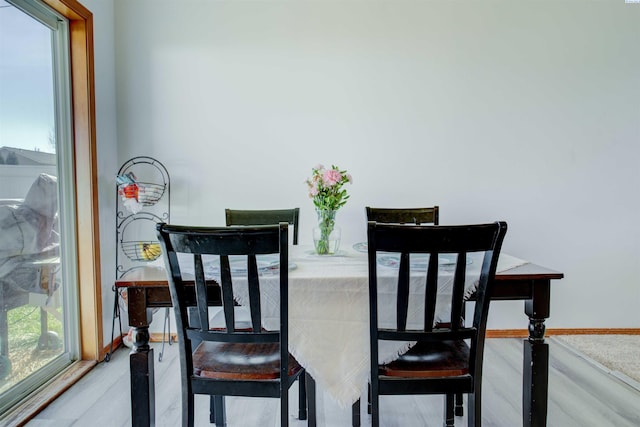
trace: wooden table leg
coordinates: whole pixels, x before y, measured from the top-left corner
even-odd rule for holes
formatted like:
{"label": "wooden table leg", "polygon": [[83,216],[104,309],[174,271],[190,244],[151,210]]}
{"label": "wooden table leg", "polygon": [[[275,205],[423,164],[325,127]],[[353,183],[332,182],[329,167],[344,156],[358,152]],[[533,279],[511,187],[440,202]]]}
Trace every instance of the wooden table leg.
{"label": "wooden table leg", "polygon": [[146,427],[155,425],[154,363],[153,349],[149,346],[149,324],[152,318],[152,310],[146,308],[145,290],[130,288],[128,292],[128,304],[129,324],[134,328],[132,341],[133,346],[130,356],[131,402],[131,418],[133,427]]}
{"label": "wooden table leg", "polygon": [[523,427],[537,427],[546,426],[547,417],[549,348],[544,339],[545,329],[545,320],[549,317],[550,295],[550,281],[542,280],[534,283],[532,299],[525,301],[525,312],[530,319],[529,328],[529,337],[524,342],[523,369]]}

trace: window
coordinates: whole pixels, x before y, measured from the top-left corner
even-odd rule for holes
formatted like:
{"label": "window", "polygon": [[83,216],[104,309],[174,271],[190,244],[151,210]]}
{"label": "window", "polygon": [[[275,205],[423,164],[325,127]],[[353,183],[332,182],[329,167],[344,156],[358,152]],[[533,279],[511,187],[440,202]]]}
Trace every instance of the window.
{"label": "window", "polygon": [[[50,225],[59,240],[46,242],[45,248],[57,247],[46,262],[40,261],[36,280],[32,280],[32,272],[24,272],[19,285],[32,284],[25,292],[16,291],[21,296],[1,308],[36,306],[38,315],[41,305],[55,316],[46,315],[46,325],[36,317],[36,325],[46,332],[38,335],[38,344],[50,352],[47,363],[23,379],[11,382],[11,392],[0,388],[0,414],[75,359],[98,360],[101,356],[101,316],[97,229],[97,199],[91,196],[97,192],[95,150],[95,115],[93,99],[92,15],[75,0],[0,0],[0,146],[0,199],[14,199],[4,206],[13,206],[14,211],[29,198],[16,182],[27,169],[27,181],[37,174],[32,183],[43,186],[40,171],[56,178],[57,218]],[[18,239],[0,241],[0,253],[15,243]],[[45,125],[25,125],[26,118],[33,120],[37,115]],[[13,324],[0,318],[0,333],[4,324],[10,335]],[[29,31],[29,36],[16,40],[14,31]],[[38,94],[34,98],[40,104],[28,104],[30,91]],[[57,336],[47,333],[59,321]],[[21,74],[15,70],[20,64],[26,65]],[[16,88],[23,96],[13,97],[12,93]],[[15,113],[21,109],[25,117],[19,118]],[[45,62],[48,66],[48,73],[42,73]],[[19,315],[15,323],[25,323]],[[83,326],[81,337],[78,330],[81,322]],[[22,21],[16,28],[14,20]],[[35,238],[40,244],[45,239]],[[5,287],[0,284],[0,294]],[[20,88],[18,82],[27,85]],[[4,55],[11,50],[13,55]]]}

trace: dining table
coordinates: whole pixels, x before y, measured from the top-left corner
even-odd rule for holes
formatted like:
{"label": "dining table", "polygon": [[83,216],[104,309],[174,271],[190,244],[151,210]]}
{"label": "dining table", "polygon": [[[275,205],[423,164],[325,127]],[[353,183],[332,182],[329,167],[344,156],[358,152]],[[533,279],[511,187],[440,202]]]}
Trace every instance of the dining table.
{"label": "dining table", "polygon": [[[345,407],[359,401],[368,380],[369,366],[368,262],[365,243],[357,243],[330,255],[317,255],[311,246],[289,246],[289,350],[322,389],[341,406]],[[523,342],[522,412],[523,426],[545,426],[547,417],[549,348],[545,340],[545,321],[550,315],[550,293],[552,280],[562,279],[564,274],[502,252],[499,259],[495,281],[491,293],[491,300],[524,300],[524,314],[528,317],[528,336]],[[147,266],[132,270],[116,281],[116,288],[126,289],[129,324],[133,329],[130,362],[132,426],[152,426],[155,422],[154,356],[150,341],[149,326],[156,308],[171,306],[166,270],[158,266]],[[267,263],[261,275],[261,304],[265,313],[266,329],[277,324],[277,270]],[[470,258],[468,265],[467,295],[469,300],[474,301],[474,271],[479,271],[482,257]],[[380,350],[381,362],[390,361],[410,347],[411,343],[398,343]],[[383,275],[387,268],[390,278],[397,265],[393,254],[377,258]],[[210,270],[212,281],[209,298],[215,303],[217,299],[221,302],[219,287],[215,286],[215,265]],[[439,261],[444,289],[448,276],[453,275],[448,269],[448,258],[442,257]],[[246,296],[240,286],[234,296],[241,305]],[[415,270],[420,272],[421,260],[417,258]],[[446,303],[446,295],[439,297]]]}

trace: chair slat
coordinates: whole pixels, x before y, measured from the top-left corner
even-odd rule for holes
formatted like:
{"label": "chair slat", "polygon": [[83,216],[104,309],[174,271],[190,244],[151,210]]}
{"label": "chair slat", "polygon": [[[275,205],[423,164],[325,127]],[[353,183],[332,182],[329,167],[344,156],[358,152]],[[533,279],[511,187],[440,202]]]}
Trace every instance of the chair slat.
{"label": "chair slat", "polygon": [[464,251],[457,254],[451,301],[451,310],[450,325],[453,330],[460,328],[464,315],[463,311],[464,307],[464,295],[466,283],[466,263],[467,255]]}
{"label": "chair slat", "polygon": [[408,253],[402,253],[400,257],[400,263],[398,277],[397,302],[397,329],[402,331],[406,330],[407,316],[409,299],[410,281],[410,258]]}
{"label": "chair slat", "polygon": [[226,328],[227,332],[231,333],[235,332],[235,316],[234,301],[231,272],[228,255],[220,255],[220,266],[221,282],[223,306]]}
{"label": "chair slat", "polygon": [[195,276],[195,284],[197,308],[200,328],[204,330],[209,330],[209,319],[207,307],[207,290],[201,254],[195,254],[193,257]]}
{"label": "chair slat", "polygon": [[424,327],[425,331],[432,331],[435,317],[438,286],[438,253],[432,252],[430,255],[427,271],[424,306],[425,304],[424,319]]}
{"label": "chair slat", "polygon": [[252,254],[248,256],[248,266],[247,270],[248,278],[248,284],[249,300],[252,329],[254,332],[258,332],[261,328],[261,319],[260,288],[259,284],[257,264],[255,255]]}

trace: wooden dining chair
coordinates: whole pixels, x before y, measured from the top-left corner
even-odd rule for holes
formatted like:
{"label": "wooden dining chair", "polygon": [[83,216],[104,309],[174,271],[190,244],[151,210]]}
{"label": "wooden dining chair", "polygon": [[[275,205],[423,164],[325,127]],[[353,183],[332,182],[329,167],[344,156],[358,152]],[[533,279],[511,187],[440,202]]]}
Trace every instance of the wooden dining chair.
{"label": "wooden dining chair", "polygon": [[[433,225],[439,225],[439,205],[432,206],[434,207],[414,208],[378,208],[366,207],[367,221],[375,221],[379,223],[407,224],[424,225],[432,224]],[[463,416],[464,412],[462,394],[458,393],[455,397],[455,404],[454,411],[456,416]],[[369,402],[368,409],[368,413],[371,413],[371,406]],[[353,411],[359,411],[359,407],[355,407]],[[463,306],[463,315],[465,310]]]}
{"label": "wooden dining chair", "polygon": [[416,208],[381,208],[365,207],[366,211],[367,221],[374,221],[380,223],[411,224],[419,225],[424,224],[428,224],[439,225],[439,206],[432,206],[434,207]]}
{"label": "wooden dining chair", "polygon": [[293,208],[291,209],[265,210],[247,210],[225,209],[226,226],[241,225],[265,225],[278,224],[281,222],[286,222],[293,227],[293,244],[298,245],[298,232],[299,208]]}
{"label": "wooden dining chair", "polygon": [[[387,208],[365,207],[367,219],[367,221],[374,221],[378,223],[397,224],[428,225],[439,225],[439,205],[432,206],[434,207],[410,208]],[[359,421],[360,401],[357,401],[352,408],[353,426],[359,426]],[[456,402],[455,411],[456,415],[463,416],[462,394],[456,395]],[[368,396],[367,413],[371,413],[371,392],[369,384],[368,391]]]}
{"label": "wooden dining chair", "polygon": [[[414,394],[445,394],[445,426],[454,426],[453,399],[454,393],[466,393],[468,397],[468,426],[481,426],[481,393],[484,343],[491,291],[494,281],[498,258],[507,227],[506,223],[448,226],[415,226],[382,224],[368,222],[369,301],[372,426],[379,427],[379,395]],[[397,253],[400,261],[397,276],[395,319],[392,325],[378,325],[379,310],[389,309],[378,304],[378,279],[377,252]],[[439,254],[456,254],[449,322],[434,326],[439,272],[438,262]],[[484,252],[476,294],[477,298],[471,325],[467,326],[461,322],[465,290],[467,255],[473,252]],[[430,254],[426,273],[424,295],[412,295],[410,254]],[[385,364],[378,364],[378,344],[385,340],[416,342],[408,351],[392,362]],[[420,320],[422,326],[417,327],[407,320],[410,298],[424,298],[424,311]]]}
{"label": "wooden dining chair", "polygon": [[[287,426],[289,417],[288,390],[298,377],[305,375],[305,370],[288,351],[288,224],[250,227],[195,227],[160,224],[156,228],[168,274],[169,288],[176,318],[182,382],[183,426],[194,426],[194,394],[205,394],[221,399],[225,396],[275,397],[280,399],[281,426]],[[263,329],[259,273],[256,257],[265,254],[280,254],[278,276],[280,297],[279,330],[273,331]],[[211,256],[218,258],[225,326],[221,328],[210,328],[208,308],[214,301],[208,293],[212,279],[205,276],[205,261]],[[237,285],[248,289],[251,324],[250,329],[236,329],[234,319],[235,309],[234,290]],[[246,273],[231,275],[229,256],[241,256],[246,258]],[[219,405],[215,411],[215,422],[218,427],[225,425],[224,405]],[[196,306],[198,321],[196,327],[189,323],[188,306]],[[306,415],[306,399],[300,401],[300,413]],[[188,266],[184,262],[183,256],[189,258]],[[309,419],[315,420],[315,408],[312,415]],[[182,270],[192,270],[191,276]],[[178,261],[178,253],[183,261]]]}
{"label": "wooden dining chair", "polygon": [[[299,215],[299,208],[283,209],[249,210],[231,209],[227,208],[225,211],[225,220],[227,226],[244,226],[267,225],[278,224],[283,221],[293,227],[292,244],[298,245]],[[243,327],[248,323],[249,319],[247,311],[242,307],[237,307],[236,314],[236,323],[239,327]],[[299,390],[303,393],[306,387],[305,376],[300,376]],[[214,324],[219,322],[220,313],[211,319]],[[304,399],[304,394],[301,394],[300,399]],[[211,412],[215,412],[214,407]]]}

